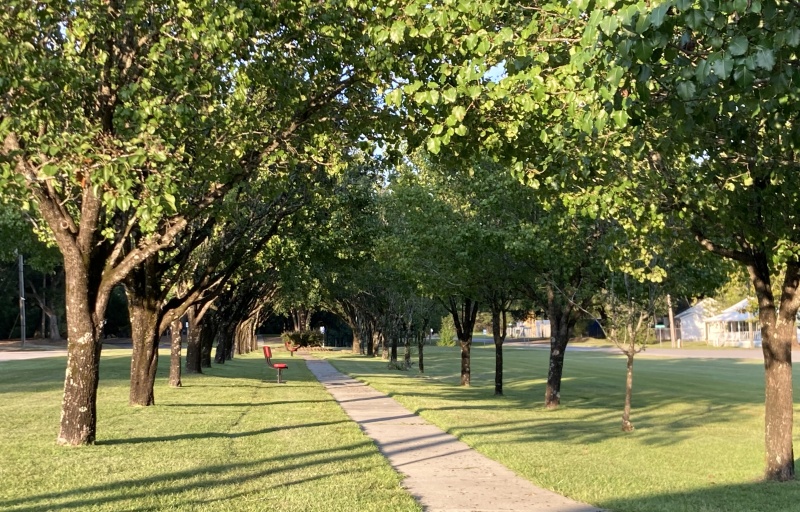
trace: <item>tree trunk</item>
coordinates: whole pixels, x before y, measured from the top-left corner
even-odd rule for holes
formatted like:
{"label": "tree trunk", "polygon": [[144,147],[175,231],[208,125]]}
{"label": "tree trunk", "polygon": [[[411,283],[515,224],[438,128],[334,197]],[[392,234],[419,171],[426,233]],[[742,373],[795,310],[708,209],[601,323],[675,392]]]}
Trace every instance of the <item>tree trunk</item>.
{"label": "tree trunk", "polygon": [[202,326],[200,330],[200,364],[202,368],[211,368],[211,355],[218,330],[217,328],[218,324],[215,320],[213,315],[208,315],[202,323]]}
{"label": "tree trunk", "polygon": [[548,374],[545,399],[545,406],[549,409],[556,409],[560,404],[560,388],[563,372],[564,354],[569,338],[569,332],[565,329],[559,329],[551,339],[551,345]]}
{"label": "tree trunk", "polygon": [[378,331],[376,334],[376,356],[379,351],[381,358],[385,360],[389,358],[389,352],[388,347],[386,341],[386,335],[382,332]]}
{"label": "tree trunk", "polygon": [[295,332],[305,331],[310,330],[310,322],[312,314],[310,310],[303,308],[297,308],[290,311],[290,315],[293,321],[293,328]]}
{"label": "tree trunk", "polygon": [[632,346],[631,349],[626,352],[627,360],[626,385],[625,394],[625,400],[622,418],[622,430],[626,432],[630,432],[634,430],[634,427],[630,420],[632,392],[634,355],[633,348]]}
{"label": "tree trunk", "polygon": [[424,373],[424,350],[425,336],[424,332],[420,335],[418,335],[418,367],[420,373]]}
{"label": "tree trunk", "polygon": [[224,364],[226,359],[226,354],[228,349],[226,346],[225,337],[221,337],[217,344],[215,353],[214,358],[214,362],[218,364]]}
{"label": "tree trunk", "polygon": [[771,288],[769,269],[766,255],[760,254],[748,268],[756,293],[759,305],[759,320],[762,332],[762,350],[764,355],[765,377],[765,432],[766,464],[765,477],[770,480],[786,481],[794,479],[795,470],[792,440],[793,414],[792,368],[791,347],[796,338],[795,319],[798,307],[797,300],[797,288],[800,277],[800,269],[796,263],[790,263],[787,267],[781,299],[780,309],[776,312],[775,300]]}
{"label": "tree trunk", "polygon": [[465,386],[470,386],[471,380],[471,341],[472,343],[471,337],[467,340],[459,340],[461,361],[460,372],[461,372],[460,385]]}
{"label": "tree trunk", "polygon": [[131,333],[133,345],[131,364],[129,405],[136,406],[149,406],[154,405],[154,388],[158,359],[158,347],[160,339],[159,324],[160,320],[158,288],[153,279],[155,256],[145,261],[143,265],[131,272],[125,281],[126,293],[131,324]]}
{"label": "tree trunk", "polygon": [[217,341],[217,348],[214,361],[219,364],[224,364],[225,361],[231,359],[230,355],[234,348],[239,349],[238,344],[238,327],[234,328],[230,323],[224,323],[218,331]]}
{"label": "tree trunk", "polygon": [[181,376],[181,350],[182,346],[181,321],[179,318],[171,322],[170,326],[171,336],[171,346],[170,369],[169,385],[172,387],[182,387]]}
{"label": "tree trunk", "polygon": [[366,353],[368,356],[375,357],[375,334],[374,327],[372,323],[368,321],[364,325],[364,338],[366,345]]}
{"label": "tree trunk", "polygon": [[247,327],[247,335],[246,344],[244,348],[245,352],[243,353],[249,353],[257,349],[257,329],[260,323],[260,314],[261,313],[257,312],[249,317]]}
{"label": "tree trunk", "polygon": [[241,355],[247,353],[247,347],[249,343],[248,338],[248,330],[246,322],[217,324],[216,334],[216,338],[221,341],[225,338],[226,344],[223,354],[226,360],[232,359],[234,355]]}
{"label": "tree trunk", "polygon": [[58,317],[57,313],[49,307],[46,313],[49,320],[49,337],[50,341],[62,341],[62,337],[61,337]]}
{"label": "tree trunk", "polygon": [[506,311],[502,308],[492,307],[492,325],[493,339],[495,346],[495,395],[503,395],[503,345],[506,335]]}
{"label": "tree trunk", "polygon": [[397,336],[392,336],[391,338],[390,353],[390,358],[389,356],[390,363],[397,363],[398,358],[397,353],[397,349],[398,341]]}
{"label": "tree trunk", "polygon": [[[92,332],[90,322],[80,322],[76,318],[78,314],[67,314],[69,328],[67,365],[59,433],[57,439],[57,444],[75,446],[95,443],[96,434],[96,423],[97,417],[96,404],[97,388],[99,380],[99,363],[102,346],[100,332]],[[67,303],[74,302],[68,298]]]}
{"label": "tree trunk", "polygon": [[411,369],[411,349],[410,336],[407,335],[404,339],[404,365],[406,369]]}
{"label": "tree trunk", "polygon": [[186,372],[192,374],[197,374],[202,373],[201,365],[200,334],[200,326],[197,317],[197,306],[190,306],[187,311],[188,326],[187,337]]}
{"label": "tree trunk", "polygon": [[462,299],[460,305],[453,296],[449,301],[449,310],[453,318],[455,327],[461,350],[461,374],[460,385],[469,387],[471,378],[471,367],[470,354],[472,339],[472,335],[478,308],[478,303],[469,298]]}
{"label": "tree trunk", "polygon": [[[40,332],[40,337],[44,337],[46,330],[46,323],[45,319],[49,319],[50,328],[49,335],[50,341],[61,341],[62,339],[59,328],[58,316],[52,305],[48,305],[46,298],[46,292],[47,280],[45,275],[44,277],[42,290],[40,295],[32,282],[28,281],[28,285],[32,292],[32,295],[37,302],[42,312],[42,318]],[[55,280],[50,285],[55,285]]]}
{"label": "tree trunk", "polygon": [[128,305],[130,316],[133,347],[131,362],[129,405],[147,406],[154,405],[154,386],[158,360],[158,346],[160,337],[157,331],[158,319],[158,312],[151,308],[152,304],[147,304],[133,293],[128,293]]}
{"label": "tree trunk", "polygon": [[495,389],[494,393],[497,397],[497,395],[503,395],[503,345],[502,341],[495,341]]}
{"label": "tree trunk", "polygon": [[43,274],[42,282],[41,307],[41,318],[39,334],[39,338],[44,338],[46,335],[46,322],[48,315],[46,310],[47,308],[47,299],[46,295],[47,285],[47,274]]}
{"label": "tree trunk", "polygon": [[80,256],[73,258],[65,254],[66,302],[68,333],[68,353],[59,433],[57,439],[57,444],[74,446],[94,443],[96,436],[96,422],[97,418],[96,401],[99,378],[99,364],[102,347],[102,321],[97,321],[89,298],[95,298],[94,310],[104,313],[108,298],[107,292],[97,293],[90,293],[89,276]]}
{"label": "tree trunk", "polygon": [[254,319],[248,318],[235,327],[236,339],[235,351],[228,352],[228,360],[235,354],[240,355],[248,353],[251,345],[251,341],[254,335],[253,332],[253,325]]}
{"label": "tree trunk", "polygon": [[545,398],[545,406],[549,409],[556,409],[560,404],[560,389],[563,372],[564,356],[575,320],[572,307],[570,304],[564,302],[564,298],[550,286],[547,287],[548,312],[551,324],[551,342],[547,384]]}
{"label": "tree trunk", "polygon": [[351,350],[352,354],[363,354],[364,352],[361,347],[362,333],[360,315],[357,308],[352,302],[346,301],[342,301],[340,304],[343,315],[348,326],[351,328],[353,335]]}
{"label": "tree trunk", "polygon": [[252,323],[251,343],[249,349],[248,353],[258,350],[258,336],[257,332],[262,320],[262,314],[259,310]]}

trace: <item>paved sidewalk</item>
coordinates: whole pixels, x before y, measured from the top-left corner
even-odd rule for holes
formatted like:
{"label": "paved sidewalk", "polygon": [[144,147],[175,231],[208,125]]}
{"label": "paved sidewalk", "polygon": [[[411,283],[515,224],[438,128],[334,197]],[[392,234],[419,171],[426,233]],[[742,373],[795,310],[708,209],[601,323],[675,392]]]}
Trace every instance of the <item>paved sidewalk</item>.
{"label": "paved sidewalk", "polygon": [[337,371],[329,362],[303,354],[309,368],[345,411],[377,445],[395,469],[405,475],[404,486],[428,512],[477,512],[500,511],[597,512],[598,508],[573,501],[547,490],[541,489],[521,478],[504,466],[480,454],[459,440],[404,408],[394,400],[370,387]]}

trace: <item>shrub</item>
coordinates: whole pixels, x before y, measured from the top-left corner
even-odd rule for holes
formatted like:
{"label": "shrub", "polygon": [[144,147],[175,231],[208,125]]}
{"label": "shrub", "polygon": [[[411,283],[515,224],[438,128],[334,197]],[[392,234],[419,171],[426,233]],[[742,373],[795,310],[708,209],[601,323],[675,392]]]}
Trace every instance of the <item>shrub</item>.
{"label": "shrub", "polygon": [[283,342],[288,342],[294,346],[305,347],[309,347],[322,346],[323,342],[323,336],[319,331],[313,330],[303,331],[282,332],[281,337]]}
{"label": "shrub", "polygon": [[456,342],[455,341],[456,333],[454,323],[451,315],[446,315],[442,320],[441,329],[440,327],[438,346],[455,346]]}

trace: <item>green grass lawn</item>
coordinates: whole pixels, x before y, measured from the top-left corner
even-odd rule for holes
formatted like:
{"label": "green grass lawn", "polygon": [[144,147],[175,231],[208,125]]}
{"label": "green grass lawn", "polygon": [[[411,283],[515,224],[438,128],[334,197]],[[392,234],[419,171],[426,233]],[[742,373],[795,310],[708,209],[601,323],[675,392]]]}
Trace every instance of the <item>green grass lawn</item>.
{"label": "green grass lawn", "polygon": [[570,352],[566,357],[561,407],[553,412],[543,408],[548,351],[506,348],[505,397],[493,397],[494,361],[493,346],[473,348],[471,388],[458,387],[459,353],[456,347],[426,347],[426,373],[391,371],[383,360],[337,354],[330,354],[332,364],[396,398],[402,404],[538,485],[583,501],[620,512],[697,511],[800,511],[800,481],[780,484],[759,482],[763,471],[763,365],[758,361],[653,358],[636,360],[633,405],[635,432],[627,434],[620,431],[624,386],[625,359],[611,354]]}
{"label": "green grass lawn", "polygon": [[125,511],[162,510],[269,511],[419,511],[417,503],[400,487],[400,479],[366,436],[352,423],[296,357],[288,360],[287,385],[275,385],[275,372],[268,370],[258,352],[215,367],[202,376],[183,376],[184,388],[172,389],[166,385],[168,354],[162,355],[154,407],[136,408],[128,407],[129,350],[106,350],[102,358],[97,445],[77,448],[56,447],[65,365],[64,357],[23,361],[0,362],[0,482],[0,511],[68,510]]}

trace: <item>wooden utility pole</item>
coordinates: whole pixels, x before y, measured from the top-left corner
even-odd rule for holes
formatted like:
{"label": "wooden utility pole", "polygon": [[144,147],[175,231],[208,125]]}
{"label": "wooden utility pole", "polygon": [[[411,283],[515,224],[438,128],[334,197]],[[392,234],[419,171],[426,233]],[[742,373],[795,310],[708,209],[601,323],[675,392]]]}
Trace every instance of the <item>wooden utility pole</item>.
{"label": "wooden utility pole", "polygon": [[681,344],[679,340],[676,339],[676,331],[674,323],[674,318],[673,311],[671,303],[671,298],[668,293],[666,297],[668,310],[670,328],[671,346],[674,348],[681,348]]}

